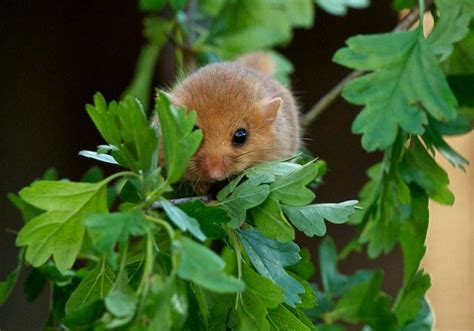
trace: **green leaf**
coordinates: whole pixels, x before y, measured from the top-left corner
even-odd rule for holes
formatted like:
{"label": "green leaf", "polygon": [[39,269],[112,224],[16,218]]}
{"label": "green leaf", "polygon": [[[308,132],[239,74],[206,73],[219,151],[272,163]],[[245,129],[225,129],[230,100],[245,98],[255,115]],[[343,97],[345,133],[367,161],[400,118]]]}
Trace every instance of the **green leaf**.
{"label": "green leaf", "polygon": [[411,192],[412,195],[411,212],[409,219],[401,225],[400,243],[404,261],[403,283],[405,287],[412,279],[419,268],[421,260],[426,252],[425,242],[428,226],[429,217],[428,202],[428,198],[421,189],[412,187]]}
{"label": "green leaf", "polygon": [[469,31],[469,24],[474,13],[469,13],[468,11],[464,10],[461,2],[449,0],[436,0],[436,7],[440,13],[440,17],[433,31],[429,36],[428,40],[434,53],[440,56],[440,61],[446,60],[453,50],[453,44],[464,39]]}
{"label": "green leaf", "polygon": [[[367,151],[382,150],[394,143],[399,127],[411,134],[421,134],[425,131],[423,127],[427,122],[427,112],[435,118],[444,121],[453,120],[456,116],[456,110],[457,102],[448,84],[428,43],[418,28],[416,31],[352,37],[347,42],[348,47],[339,50],[334,56],[334,61],[345,66],[361,70],[375,71],[346,83],[343,93],[344,98],[352,103],[366,106],[357,117],[353,124],[353,133],[363,134],[362,145]],[[429,75],[424,74],[429,70]]]}
{"label": "green leaf", "polygon": [[[381,164],[374,169],[372,176],[379,176],[381,182],[374,182],[371,189],[377,189],[383,185],[383,191],[376,194],[376,200],[367,209],[365,217],[367,217],[365,226],[360,234],[359,239],[359,243],[368,243],[368,254],[370,258],[374,258],[383,252],[386,253],[390,252],[399,238],[401,223],[409,218],[411,200],[410,189],[398,171],[394,171],[387,175]],[[399,160],[394,162],[400,162]]]}
{"label": "green leaf", "polygon": [[337,296],[341,296],[351,288],[360,283],[368,280],[372,276],[371,272],[361,270],[351,276],[344,275],[339,272],[337,266],[337,254],[335,244],[331,237],[325,237],[322,241],[319,247],[319,261],[322,285],[325,291]]}
{"label": "green leaf", "polygon": [[422,305],[415,319],[400,329],[400,331],[431,331],[434,321],[429,305],[427,303],[426,299],[423,299],[421,305]]}
{"label": "green leaf", "polygon": [[237,315],[239,320],[235,330],[242,331],[270,331],[270,323],[266,320],[267,310],[261,299],[255,294],[251,291],[245,291],[242,297],[236,310]]}
{"label": "green leaf", "polygon": [[311,0],[295,0],[291,1],[281,0],[270,1],[264,0],[242,0],[237,2],[228,0],[213,20],[209,30],[208,45],[213,45],[212,50],[222,57],[228,59],[234,58],[241,54],[247,53],[253,51],[269,48],[277,44],[286,44],[291,38],[293,27],[311,27],[314,17],[314,8],[311,4]]}
{"label": "green leaf", "polygon": [[283,206],[283,210],[290,220],[292,224],[305,233],[307,236],[312,237],[315,235],[323,237],[326,232],[326,226],[324,222],[325,219],[330,222],[336,224],[342,224],[348,221],[348,217],[354,213],[354,208],[358,201],[353,200],[337,203],[326,203],[316,204],[300,207],[295,207]]}
{"label": "green leaf", "polygon": [[177,330],[181,329],[187,314],[188,306],[185,289],[177,279],[172,277],[164,278],[160,275],[154,274],[149,281],[150,285],[148,291],[144,297],[140,313],[134,321],[131,330],[171,330],[174,326]]}
{"label": "green leaf", "polygon": [[26,261],[37,267],[43,264],[52,256],[58,268],[62,272],[72,266],[79,252],[84,234],[84,228],[82,221],[85,214],[92,212],[107,212],[106,189],[107,179],[98,183],[80,183],[64,181],[38,181],[20,191],[20,197],[35,207],[45,210],[46,212],[36,217],[26,224],[17,235],[17,246],[27,246],[26,255]]}
{"label": "green leaf", "polygon": [[86,110],[103,138],[110,145],[112,145],[112,156],[118,163],[137,172],[141,170],[146,171],[155,169],[157,165],[157,153],[158,141],[156,128],[150,125],[141,103],[136,99],[130,96],[126,97],[123,101],[117,102],[113,101],[107,104],[104,98],[99,92],[94,97],[94,105],[86,105]]}
{"label": "green leaf", "polygon": [[406,323],[415,319],[422,307],[422,303],[424,299],[426,292],[431,285],[430,276],[419,271],[408,284],[404,286],[400,292],[394,307],[394,312],[398,319],[400,325],[405,325]]}
{"label": "green leaf", "polygon": [[299,169],[292,172],[286,176],[277,178],[270,186],[270,191],[273,197],[282,203],[293,206],[303,206],[312,202],[315,196],[314,192],[305,187],[316,178],[318,173],[318,169],[312,161]]}
{"label": "green leaf", "polygon": [[87,330],[92,328],[95,323],[99,320],[105,311],[104,305],[102,301],[95,301],[85,306],[73,311],[62,319],[60,322],[69,328],[76,330]]}
{"label": "green leaf", "polygon": [[139,209],[133,209],[126,212],[117,212],[109,214],[88,214],[85,219],[84,223],[86,227],[95,249],[100,253],[106,255],[108,261],[115,269],[117,260],[117,255],[114,249],[117,243],[124,243],[128,241],[129,236],[136,236],[145,234],[149,224],[144,219],[142,213]]}
{"label": "green leaf", "polygon": [[81,179],[81,182],[92,183],[96,183],[102,181],[104,178],[104,174],[102,170],[98,167],[96,166],[92,166],[84,173]]}
{"label": "green leaf", "polygon": [[471,64],[474,63],[474,30],[471,30],[465,39],[455,44],[453,51],[449,58],[442,64],[444,71],[452,75],[459,75],[474,74],[474,66]]}
{"label": "green leaf", "polygon": [[301,321],[284,306],[280,305],[275,309],[269,310],[269,314],[268,318],[272,325],[274,326],[276,330],[283,331],[310,331],[311,329]]}
{"label": "green leaf", "polygon": [[269,194],[269,185],[261,185],[257,186],[250,180],[248,180],[236,187],[232,194],[221,201],[221,205],[227,212],[232,221],[228,224],[233,228],[237,228],[246,220],[246,213],[248,209],[258,206],[265,201]]}
{"label": "green leaf", "polygon": [[[469,161],[464,158],[449,145],[447,143],[444,139],[437,127],[436,128],[437,124],[431,122],[426,132],[423,136],[423,140],[425,143],[428,149],[432,150],[434,148],[446,159],[453,165],[465,170],[465,167],[469,165]],[[467,133],[471,130],[469,123],[468,125]]]}
{"label": "green leaf", "polygon": [[213,17],[217,16],[224,5],[226,1],[227,0],[202,0],[198,2],[198,4],[200,9],[205,15]]}
{"label": "green leaf", "polygon": [[188,203],[180,204],[178,207],[191,217],[195,218],[198,222],[201,229],[203,231],[207,238],[212,239],[222,238],[225,236],[225,232],[221,224],[228,223],[230,220],[227,213],[224,209],[217,207],[213,206],[209,206],[205,204],[201,201],[196,200]]}
{"label": "green leaf", "polygon": [[330,14],[340,16],[344,16],[348,13],[348,8],[362,9],[367,8],[370,4],[370,0],[315,0],[316,3],[323,9]]}
{"label": "green leaf", "polygon": [[173,241],[174,248],[178,256],[178,274],[181,278],[192,281],[205,288],[213,291],[225,293],[230,292],[240,292],[246,287],[244,283],[232,276],[225,274],[223,270],[225,266],[225,262],[215,253],[206,247],[195,242],[187,238]]}
{"label": "green leaf", "polygon": [[9,273],[5,280],[1,281],[0,282],[0,305],[3,305],[6,301],[13,290],[20,274],[23,262],[23,257],[24,251],[22,248],[19,253],[19,256],[18,263],[15,269]]}
{"label": "green leaf", "polygon": [[245,263],[243,263],[242,267],[243,275],[243,279],[246,285],[246,289],[253,291],[257,295],[258,295],[264,305],[268,308],[275,308],[279,305],[284,302],[284,293],[282,288],[267,278],[264,277],[254,271]]}
{"label": "green leaf", "polygon": [[141,11],[152,12],[161,10],[164,6],[166,4],[167,0],[139,0],[139,7]]}
{"label": "green leaf", "polygon": [[264,203],[251,210],[257,229],[268,238],[284,242],[290,241],[294,239],[295,235],[293,227],[287,221],[283,214],[279,202],[270,196]]}
{"label": "green leaf", "polygon": [[311,255],[308,249],[304,248],[300,250],[301,260],[296,264],[292,266],[287,268],[289,270],[296,274],[303,279],[308,281],[313,275],[315,271],[315,267],[312,262],[311,259]]}
{"label": "green leaf", "polygon": [[239,232],[239,236],[247,254],[256,270],[263,276],[271,280],[283,288],[285,296],[285,303],[294,307],[302,301],[299,294],[304,293],[304,287],[296,280],[287,273],[284,267],[296,264],[300,260],[299,251],[299,247],[293,242],[282,243],[266,238],[257,229],[249,229]]}
{"label": "green leaf", "polygon": [[192,130],[196,121],[196,112],[191,112],[187,114],[185,109],[179,108],[175,108],[169,101],[163,92],[159,92],[156,102],[156,108],[159,118],[159,124],[163,139],[164,153],[167,170],[167,181],[171,184],[177,182],[185,172],[188,162],[200,146],[203,135],[201,130]]}
{"label": "green leaf", "polygon": [[95,152],[93,151],[83,150],[81,151],[80,151],[78,155],[88,158],[94,159],[102,162],[112,164],[119,165],[119,162],[112,156],[107,154]]}
{"label": "green leaf", "polygon": [[188,1],[189,0],[169,0],[170,2],[171,7],[176,11],[183,10],[185,7]]}
{"label": "green leaf", "polygon": [[129,286],[128,281],[127,275],[125,269],[119,273],[116,282],[113,287],[105,298],[105,305],[108,311],[114,315],[121,318],[132,317],[135,312],[138,300],[137,296],[134,290]]}
{"label": "green leaf", "polygon": [[454,203],[454,194],[448,189],[449,179],[447,174],[428,153],[421,143],[417,138],[413,138],[410,146],[404,157],[401,167],[401,171],[405,180],[409,183],[414,182],[424,189],[430,198],[441,203],[451,205]]}
{"label": "green leaf", "polygon": [[353,287],[343,294],[333,311],[327,314],[327,318],[332,321],[341,320],[351,323],[366,323],[376,330],[396,330],[397,324],[396,316],[390,310],[390,298],[381,292],[381,286],[383,277],[381,272],[375,272],[370,280],[359,284]]}
{"label": "green leaf", "polygon": [[114,274],[103,258],[93,269],[89,271],[85,278],[81,282],[71,295],[66,304],[65,309],[67,315],[75,311],[77,311],[97,301],[103,300],[108,294],[114,283],[115,278]]}
{"label": "green leaf", "polygon": [[203,241],[206,239],[206,235],[201,231],[198,221],[196,219],[189,216],[182,210],[177,207],[170,202],[166,200],[162,199],[160,201],[163,208],[165,212],[169,218],[177,227],[183,231],[188,231],[199,240]]}
{"label": "green leaf", "polygon": [[397,11],[399,11],[403,9],[410,9],[414,7],[416,2],[416,0],[393,0],[392,4],[392,8]]}
{"label": "green leaf", "polygon": [[22,216],[23,221],[26,223],[43,212],[42,210],[28,203],[24,200],[18,196],[12,193],[8,193],[7,197],[12,204],[19,210]]}

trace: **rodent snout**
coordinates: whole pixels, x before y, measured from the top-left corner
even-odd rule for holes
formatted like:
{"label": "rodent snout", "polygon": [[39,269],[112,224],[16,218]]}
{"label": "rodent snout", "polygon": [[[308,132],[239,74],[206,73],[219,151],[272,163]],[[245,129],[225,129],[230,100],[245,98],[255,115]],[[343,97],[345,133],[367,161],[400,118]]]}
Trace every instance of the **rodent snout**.
{"label": "rodent snout", "polygon": [[204,176],[212,180],[220,180],[225,179],[228,175],[228,171],[227,169],[231,158],[225,155],[213,154],[205,155],[205,156],[201,166]]}

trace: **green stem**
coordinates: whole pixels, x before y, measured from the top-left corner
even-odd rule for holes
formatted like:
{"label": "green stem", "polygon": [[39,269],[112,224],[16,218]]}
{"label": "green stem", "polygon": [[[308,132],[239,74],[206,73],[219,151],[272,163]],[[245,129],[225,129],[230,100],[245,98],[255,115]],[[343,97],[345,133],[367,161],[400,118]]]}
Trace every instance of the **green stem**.
{"label": "green stem", "polygon": [[175,236],[175,232],[171,226],[170,224],[165,221],[155,217],[148,215],[147,216],[146,214],[145,219],[149,221],[157,224],[162,226],[167,231],[170,238],[171,239],[173,239]]}
{"label": "green stem", "polygon": [[[235,232],[235,231],[227,227],[226,226],[226,231],[229,238],[232,246],[234,249],[235,254],[237,263],[237,277],[240,281],[242,278],[242,257],[240,248],[240,244]],[[235,305],[235,309],[237,309],[238,308],[239,298],[241,298],[239,292],[236,296]]]}
{"label": "green stem", "polygon": [[425,5],[425,0],[418,0],[419,6],[419,24],[421,28],[422,33],[424,33],[424,23]]}

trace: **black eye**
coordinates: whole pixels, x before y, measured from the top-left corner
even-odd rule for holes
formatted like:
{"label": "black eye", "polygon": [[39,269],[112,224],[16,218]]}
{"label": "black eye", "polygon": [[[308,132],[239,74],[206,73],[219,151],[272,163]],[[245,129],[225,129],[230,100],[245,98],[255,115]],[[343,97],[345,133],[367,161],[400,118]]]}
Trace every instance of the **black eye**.
{"label": "black eye", "polygon": [[245,129],[241,128],[240,128],[238,129],[237,129],[233,136],[232,141],[233,144],[236,145],[244,145],[247,139],[247,132]]}
{"label": "black eye", "polygon": [[196,124],[193,128],[193,131],[199,130],[200,129]]}

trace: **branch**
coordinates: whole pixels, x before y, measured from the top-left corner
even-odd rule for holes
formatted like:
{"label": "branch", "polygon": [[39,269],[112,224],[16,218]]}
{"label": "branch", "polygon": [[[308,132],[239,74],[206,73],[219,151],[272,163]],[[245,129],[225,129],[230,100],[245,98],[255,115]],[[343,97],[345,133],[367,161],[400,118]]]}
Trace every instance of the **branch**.
{"label": "branch", "polygon": [[[309,111],[302,116],[302,125],[306,127],[310,125],[321,113],[334,103],[341,94],[342,91],[345,84],[349,81],[364,74],[364,71],[358,70],[353,71],[345,77],[335,86],[316,103]],[[413,8],[399,23],[393,30],[392,32],[398,32],[407,30],[418,20],[419,12],[418,8]],[[425,2],[426,6],[425,7],[428,12],[433,3],[433,0],[426,0]]]}
{"label": "branch", "polygon": [[[188,197],[174,199],[168,200],[175,205],[181,204],[194,201],[210,202],[213,201],[210,195],[205,195],[204,196]],[[161,209],[162,207],[162,203],[158,201],[153,203],[152,204],[150,208],[153,209]]]}

